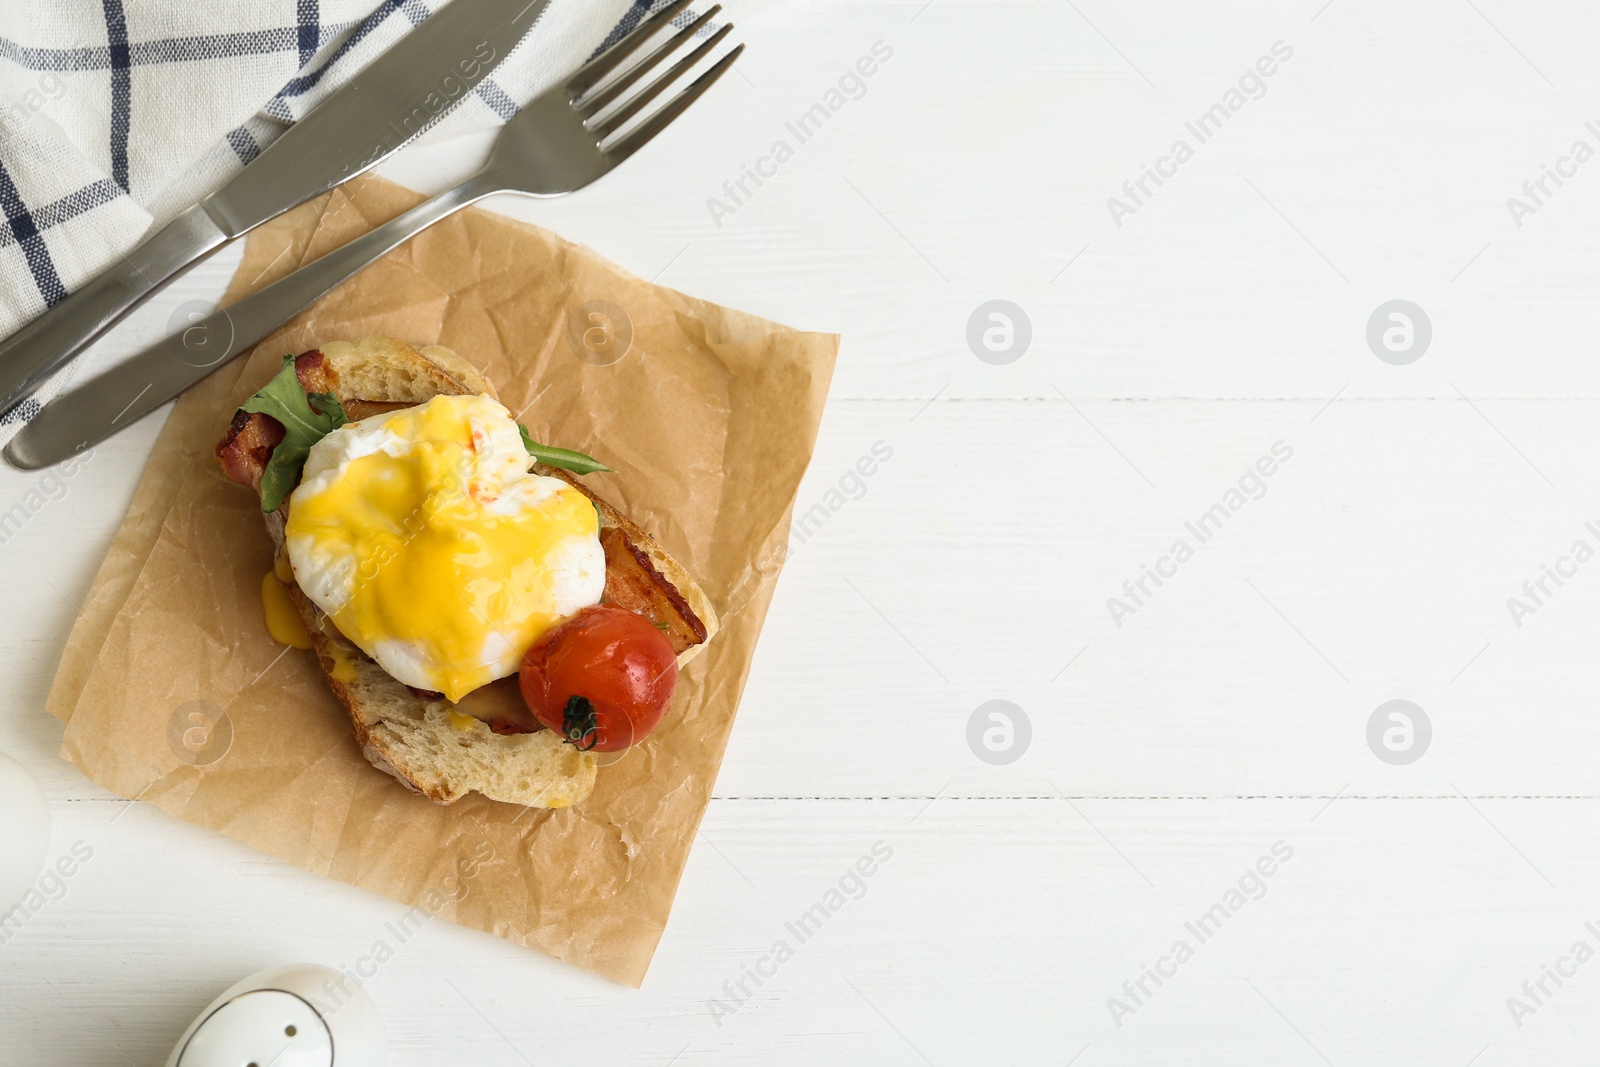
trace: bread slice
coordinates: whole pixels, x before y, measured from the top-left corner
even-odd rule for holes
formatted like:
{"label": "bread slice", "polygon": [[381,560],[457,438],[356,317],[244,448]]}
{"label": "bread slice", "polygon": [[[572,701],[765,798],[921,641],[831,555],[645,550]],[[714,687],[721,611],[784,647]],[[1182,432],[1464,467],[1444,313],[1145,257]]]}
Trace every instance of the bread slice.
{"label": "bread slice", "polygon": [[[299,613],[331,690],[350,714],[358,744],[369,761],[416,792],[447,805],[470,792],[528,807],[559,808],[581,801],[592,790],[597,774],[597,756],[577,749],[549,730],[523,734],[497,734],[484,722],[458,713],[447,700],[420,695],[391,676],[340,633],[331,621],[292,581],[284,583]],[[686,570],[640,528],[588,490],[569,472],[537,465],[538,473],[564,478],[597,503],[608,550],[606,600],[666,618],[658,624],[682,647],[677,660],[681,667],[694,657],[719,627],[714,607]],[[439,394],[497,394],[491,382],[459,355],[438,345],[417,349],[391,338],[371,337],[355,342],[329,342],[319,348],[333,374],[333,391],[354,418],[366,412],[422,403]],[[284,555],[288,500],[264,519],[280,560]]]}

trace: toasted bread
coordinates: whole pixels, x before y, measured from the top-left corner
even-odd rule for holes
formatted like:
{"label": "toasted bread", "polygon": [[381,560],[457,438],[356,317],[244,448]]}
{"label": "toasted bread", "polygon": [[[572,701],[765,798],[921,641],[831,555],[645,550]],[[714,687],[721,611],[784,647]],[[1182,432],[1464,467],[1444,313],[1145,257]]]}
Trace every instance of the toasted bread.
{"label": "toasted bread", "polygon": [[[339,633],[330,619],[292,582],[286,583],[332,692],[349,712],[358,744],[370,763],[439,804],[450,804],[472,791],[505,802],[540,808],[565,807],[583,799],[592,789],[598,772],[596,755],[578,750],[551,731],[502,735],[480,720],[461,715],[443,697],[421,695],[395,679]],[[650,616],[674,642],[680,667],[694,657],[719,628],[715,609],[685,569],[641,529],[564,471],[539,465],[538,473],[562,477],[594,500],[602,516],[602,534],[608,544],[606,599]],[[331,374],[322,380],[353,415],[421,403],[441,394],[496,394],[493,384],[458,354],[436,345],[418,349],[391,338],[371,337],[355,342],[329,342],[319,349]],[[278,510],[264,516],[279,557],[284,551],[288,499]],[[242,427],[238,419],[217,453],[231,477],[240,478],[223,454]]]}

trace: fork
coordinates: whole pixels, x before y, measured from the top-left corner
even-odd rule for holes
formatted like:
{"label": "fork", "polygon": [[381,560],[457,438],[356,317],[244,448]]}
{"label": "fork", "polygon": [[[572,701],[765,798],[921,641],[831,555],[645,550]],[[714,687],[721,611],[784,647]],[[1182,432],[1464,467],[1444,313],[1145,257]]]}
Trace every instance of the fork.
{"label": "fork", "polygon": [[246,298],[216,312],[47,404],[5,449],[6,460],[24,469],[36,469],[77,454],[128,426],[258,342],[285,321],[389,251],[437,221],[497,192],[551,198],[578,190],[611,171],[667,127],[721,77],[744,50],[741,43],[626,133],[623,129],[723,41],[733,28],[725,24],[638,91],[629,92],[702,30],[722,8],[716,4],[685,25],[626,71],[606,81],[622,63],[691,2],[678,0],[647,19],[616,44],[522,108],[499,133],[485,167],[468,179]]}

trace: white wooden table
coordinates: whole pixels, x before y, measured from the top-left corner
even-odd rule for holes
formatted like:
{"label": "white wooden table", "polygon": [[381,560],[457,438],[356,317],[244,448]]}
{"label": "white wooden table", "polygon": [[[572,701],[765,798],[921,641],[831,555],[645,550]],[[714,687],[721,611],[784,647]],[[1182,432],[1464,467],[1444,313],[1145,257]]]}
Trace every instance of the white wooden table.
{"label": "white wooden table", "polygon": [[[1149,3],[817,0],[746,8],[742,72],[635,162],[580,197],[489,205],[584,241],[639,275],[784,322],[843,334],[839,369],[800,509],[821,505],[783,577],[721,778],[651,975],[636,993],[475,931],[431,923],[366,984],[387,1016],[396,1065],[647,1064],[1500,1064],[1580,1062],[1600,1033],[1600,722],[1595,710],[1600,561],[1562,563],[1578,540],[1600,550],[1599,412],[1600,162],[1568,160],[1575,141],[1600,150],[1600,15],[1583,5],[1476,0]],[[54,757],[62,729],[41,707],[54,662],[158,430],[153,418],[110,444],[67,482],[0,472],[0,509],[60,484],[0,553],[10,608],[0,619],[0,744],[37,772],[56,813],[55,854],[82,840],[94,856],[0,954],[0,1062],[86,1067],[158,1064],[191,1014],[235,977],[284,960],[357,966],[403,909],[107,794]],[[172,288],[94,352],[109,361],[155,339],[184,302],[215,300],[236,260],[225,253]],[[431,191],[467,172],[486,141],[410,149],[382,173]],[[968,346],[968,318],[991,299],[1023,309],[1032,341],[1018,359]],[[1424,310],[1432,341],[1418,354],[1368,347],[1368,318],[1393,299]],[[877,46],[881,63],[804,144],[788,129]],[[968,744],[974,711],[993,699],[1016,704],[1009,754]],[[1384,719],[1369,746],[1369,719],[1391,699],[1421,708],[1432,738]],[[840,905],[804,943],[785,924],[829,900]],[[733,203],[722,186],[759,164],[769,175]],[[1522,589],[1548,566],[1569,572],[1535,602]],[[845,876],[874,847],[892,854],[858,884]],[[876,448],[891,455],[859,482],[850,472]],[[1522,185],[1565,170],[1534,204]]]}

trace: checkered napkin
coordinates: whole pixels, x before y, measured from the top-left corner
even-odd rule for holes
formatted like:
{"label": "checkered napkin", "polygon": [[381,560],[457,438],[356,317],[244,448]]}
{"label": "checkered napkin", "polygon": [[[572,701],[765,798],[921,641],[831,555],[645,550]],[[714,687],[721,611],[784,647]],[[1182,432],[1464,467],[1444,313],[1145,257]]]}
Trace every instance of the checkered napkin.
{"label": "checkered napkin", "polygon": [[[60,300],[137,243],[143,235],[226,182],[288,127],[447,1],[443,0],[58,0],[36,3],[0,1],[0,330],[2,337]],[[526,101],[633,28],[660,0],[553,0],[538,24],[472,95],[423,136],[434,140],[505,122]],[[71,365],[0,418],[1,444],[65,384]]]}

